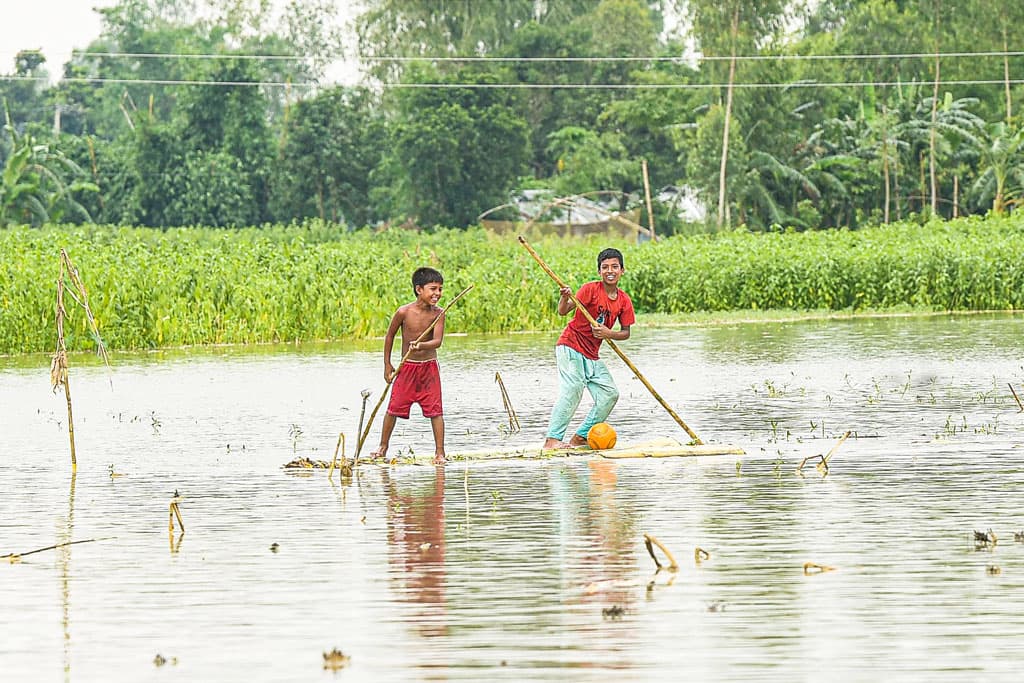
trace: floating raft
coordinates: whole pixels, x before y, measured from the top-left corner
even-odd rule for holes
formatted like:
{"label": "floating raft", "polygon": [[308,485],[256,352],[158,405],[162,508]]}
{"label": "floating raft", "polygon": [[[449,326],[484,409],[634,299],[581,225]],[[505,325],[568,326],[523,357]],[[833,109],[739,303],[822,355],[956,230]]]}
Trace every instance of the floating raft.
{"label": "floating raft", "polygon": [[[594,458],[617,459],[644,458],[683,457],[719,455],[744,455],[745,451],[737,446],[712,444],[694,445],[685,445],[672,438],[665,437],[644,442],[619,446],[611,449],[592,450],[587,448],[571,449],[545,450],[535,447],[523,447],[508,449],[492,449],[452,453],[448,455],[449,462],[528,459],[539,460],[565,458]],[[398,463],[423,464],[432,462],[432,455],[418,457],[398,457]]]}
{"label": "floating raft", "polygon": [[[448,454],[448,463],[477,461],[579,459],[585,458],[624,459],[705,456],[718,455],[744,455],[745,451],[737,446],[712,444],[686,445],[672,438],[665,437],[635,444],[619,446],[611,449],[593,450],[587,448],[546,450],[535,447],[522,447],[468,451]],[[358,465],[427,465],[433,463],[433,455],[405,455],[399,454],[384,461],[361,458]],[[284,465],[284,469],[327,469],[331,464],[327,461],[299,458]]]}

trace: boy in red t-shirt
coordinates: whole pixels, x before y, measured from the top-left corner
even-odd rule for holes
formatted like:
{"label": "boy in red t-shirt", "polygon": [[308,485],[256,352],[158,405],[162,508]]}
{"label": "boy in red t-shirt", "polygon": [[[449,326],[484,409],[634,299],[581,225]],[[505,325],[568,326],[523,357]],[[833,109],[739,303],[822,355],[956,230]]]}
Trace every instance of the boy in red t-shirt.
{"label": "boy in red t-shirt", "polygon": [[[386,457],[390,439],[398,418],[409,419],[412,404],[418,403],[424,416],[430,420],[435,444],[435,464],[443,464],[446,460],[444,444],[444,426],[441,385],[437,355],[437,350],[443,342],[445,319],[441,319],[434,328],[430,338],[420,342],[416,341],[443,311],[437,304],[443,292],[443,276],[433,268],[422,267],[413,272],[412,282],[416,300],[397,308],[384,339],[384,376],[386,382],[393,382],[391,398],[383,422],[380,445],[370,456],[375,459]],[[391,360],[393,344],[399,329],[401,333],[403,359],[408,354],[397,375]]]}
{"label": "boy in red t-shirt", "polygon": [[[557,310],[560,316],[575,310],[575,314],[558,339],[556,346],[556,359],[559,376],[559,395],[553,409],[543,449],[571,448],[586,445],[588,432],[594,424],[605,421],[617,401],[619,394],[617,387],[604,362],[599,359],[599,349],[604,338],[622,342],[630,337],[630,328],[635,322],[635,313],[629,296],[617,286],[624,271],[623,255],[618,250],[610,248],[600,252],[597,259],[599,280],[585,283],[576,294],[576,298],[599,324],[591,325],[570,298],[571,291],[568,287],[562,288]],[[581,425],[568,442],[563,441],[568,426],[581,400],[585,388],[594,400],[594,404]],[[612,330],[617,319],[620,330]]]}

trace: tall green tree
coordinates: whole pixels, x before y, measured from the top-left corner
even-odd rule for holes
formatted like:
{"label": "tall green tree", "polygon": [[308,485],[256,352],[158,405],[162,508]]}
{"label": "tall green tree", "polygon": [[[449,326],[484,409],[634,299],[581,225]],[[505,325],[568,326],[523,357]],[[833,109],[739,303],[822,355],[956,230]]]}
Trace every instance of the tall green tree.
{"label": "tall green tree", "polygon": [[[398,90],[389,152],[374,180],[387,188],[377,191],[377,197],[386,201],[393,211],[415,218],[421,225],[440,225],[462,227],[475,223],[477,217],[487,209],[503,203],[524,171],[530,155],[526,122],[515,113],[514,93],[498,88],[409,88]],[[453,74],[448,81],[429,69],[413,74],[424,81],[434,82],[438,79],[454,85],[473,81],[473,73]]]}
{"label": "tall green tree", "polygon": [[283,222],[312,217],[359,226],[388,217],[377,214],[369,200],[372,174],[383,158],[387,132],[378,97],[366,88],[332,88],[300,102],[291,113],[277,160],[273,165],[271,211],[274,219]]}
{"label": "tall green tree", "polygon": [[[720,228],[727,220],[727,174],[735,79],[737,71],[737,56],[744,54],[755,54],[757,46],[775,38],[786,17],[787,4],[782,0],[690,0],[689,7],[695,41],[705,57],[728,57],[723,116],[722,145],[720,149],[719,182],[717,221]],[[712,74],[717,74],[719,69],[710,69]]]}

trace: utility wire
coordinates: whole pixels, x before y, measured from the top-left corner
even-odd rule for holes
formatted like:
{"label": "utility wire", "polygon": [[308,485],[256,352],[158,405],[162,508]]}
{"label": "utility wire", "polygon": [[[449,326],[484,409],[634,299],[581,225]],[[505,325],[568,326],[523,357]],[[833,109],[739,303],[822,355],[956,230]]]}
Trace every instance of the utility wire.
{"label": "utility wire", "polygon": [[[384,89],[543,89],[588,90],[695,90],[728,88],[728,83],[669,83],[651,84],[629,83],[624,84],[594,83],[541,84],[535,83],[382,83],[367,87],[378,87]],[[75,83],[139,85],[249,87],[310,88],[325,88],[334,87],[331,83],[304,82],[189,80],[167,79],[138,79],[73,77],[61,79],[58,83]],[[835,82],[795,81],[791,82],[773,82],[733,83],[732,87],[738,89],[844,88],[875,87],[906,87],[915,83],[930,84],[934,81],[839,81]],[[960,85],[1018,85],[1024,83],[1024,79],[963,79],[959,80],[941,80],[940,85],[944,87]],[[0,81],[47,81],[42,77],[0,75]]]}
{"label": "utility wire", "polygon": [[[356,59],[365,62],[496,62],[507,63],[530,62],[581,62],[585,63],[624,62],[675,62],[698,61],[727,61],[734,58],[727,55],[694,55],[673,56],[589,56],[571,57],[547,56],[529,57],[487,56],[382,56],[360,55]],[[1024,51],[965,51],[961,52],[939,52],[885,53],[805,55],[795,54],[765,55],[736,55],[736,61],[817,61],[838,60],[903,59],[966,58],[1015,57],[1024,56]],[[279,55],[184,53],[157,53],[74,50],[72,56],[86,58],[91,57],[145,59],[183,59],[208,60],[227,59],[281,61],[297,61],[312,59],[311,55]],[[345,59],[346,55],[325,55],[336,60]]]}

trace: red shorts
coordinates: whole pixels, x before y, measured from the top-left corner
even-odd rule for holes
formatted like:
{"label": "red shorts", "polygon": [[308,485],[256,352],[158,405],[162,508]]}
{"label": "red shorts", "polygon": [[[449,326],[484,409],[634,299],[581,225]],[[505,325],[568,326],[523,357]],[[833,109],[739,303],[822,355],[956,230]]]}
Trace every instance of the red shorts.
{"label": "red shorts", "polygon": [[412,404],[419,403],[424,417],[429,418],[440,416],[443,414],[439,366],[436,358],[425,361],[406,361],[402,364],[399,372],[392,385],[392,395],[388,406],[387,413],[396,417],[409,419]]}

